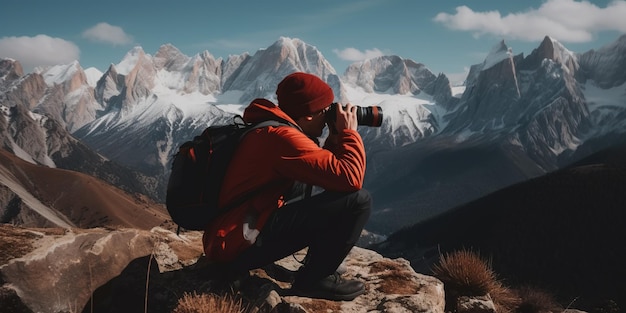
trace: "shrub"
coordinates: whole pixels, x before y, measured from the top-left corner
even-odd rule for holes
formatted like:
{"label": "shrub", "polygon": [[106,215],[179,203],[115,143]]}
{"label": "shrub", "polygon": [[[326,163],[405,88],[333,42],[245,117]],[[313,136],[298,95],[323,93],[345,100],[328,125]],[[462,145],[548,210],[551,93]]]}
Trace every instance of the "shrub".
{"label": "shrub", "polygon": [[520,297],[522,300],[518,307],[516,311],[518,313],[535,313],[562,312],[563,310],[562,306],[556,301],[552,295],[545,291],[540,289],[527,286],[523,286],[525,287],[520,288],[518,292]]}
{"label": "shrub", "polygon": [[441,256],[439,262],[433,266],[433,272],[434,276],[441,280],[446,288],[460,295],[471,296],[482,296],[488,294],[495,284],[496,277],[487,262],[483,261],[476,253],[466,250],[462,250],[449,253]]}
{"label": "shrub", "polygon": [[173,313],[230,313],[243,313],[245,310],[241,300],[236,300],[232,297],[228,296],[221,296],[214,294],[201,294],[199,295],[194,292],[193,294],[185,293],[182,298],[179,299],[176,307],[173,311]]}
{"label": "shrub", "polygon": [[481,258],[478,253],[468,250],[460,250],[440,256],[439,262],[432,269],[433,275],[443,282],[446,293],[446,303],[453,304],[459,296],[479,296],[490,295],[498,312],[511,312],[519,305],[520,300],[515,293],[505,286],[498,280],[489,263]]}

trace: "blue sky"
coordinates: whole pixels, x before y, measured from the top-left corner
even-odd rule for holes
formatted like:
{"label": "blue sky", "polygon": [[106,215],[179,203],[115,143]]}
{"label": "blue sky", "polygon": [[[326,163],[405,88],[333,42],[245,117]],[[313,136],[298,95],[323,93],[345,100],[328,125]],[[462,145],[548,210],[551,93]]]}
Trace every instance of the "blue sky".
{"label": "blue sky", "polygon": [[206,50],[216,58],[248,52],[252,55],[259,49],[268,47],[282,36],[300,39],[318,48],[340,75],[350,63],[379,55],[395,55],[422,63],[435,73],[444,73],[454,80],[460,80],[472,64],[480,63],[493,46],[503,39],[515,54],[529,54],[547,34],[575,52],[584,52],[610,43],[626,32],[626,1],[532,0],[521,1],[497,0],[463,1],[443,0],[433,1],[399,0],[329,1],[187,1],[137,1],[127,0],[87,1],[11,0],[3,3],[0,13],[0,58],[9,57],[20,61],[27,73],[37,66],[64,64],[78,60],[83,68],[95,67],[104,72],[111,63],[119,63],[127,52],[135,46],[141,46],[147,54],[154,55],[161,45],[171,43],[189,57]]}

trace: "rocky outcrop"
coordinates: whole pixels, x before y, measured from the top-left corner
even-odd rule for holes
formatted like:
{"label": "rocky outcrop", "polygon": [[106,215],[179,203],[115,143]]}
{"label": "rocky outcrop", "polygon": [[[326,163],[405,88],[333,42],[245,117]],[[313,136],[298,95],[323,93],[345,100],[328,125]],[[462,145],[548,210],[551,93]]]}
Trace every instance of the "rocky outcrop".
{"label": "rocky outcrop", "polygon": [[424,64],[419,63],[396,56],[381,56],[364,61],[355,63],[349,66],[344,75],[345,82],[361,87],[367,92],[374,92],[400,94],[418,94],[430,84],[435,81],[436,77]]}
{"label": "rocky outcrop", "polygon": [[95,100],[94,88],[89,85],[86,74],[78,62],[76,61],[70,64],[54,66],[42,72],[41,73],[48,87],[46,91],[46,96],[42,98],[33,111],[40,114],[50,116],[62,124],[65,129],[72,132],[95,119],[97,112],[104,107]]}
{"label": "rocky outcrop", "polygon": [[558,158],[561,153],[575,150],[594,125],[582,90],[576,79],[580,72],[576,56],[556,41],[547,36],[540,46],[525,58],[521,55],[513,56],[511,49],[503,42],[495,46],[482,64],[472,67],[467,80],[467,88],[450,120],[444,130],[444,134],[453,134],[461,140],[472,138],[500,143],[507,149],[514,151],[521,148],[525,154],[545,172],[555,170],[560,166]]}
{"label": "rocky outcrop", "polygon": [[[335,302],[290,296],[285,297],[284,301],[302,306],[308,312],[332,311],[349,312],[370,312],[374,310],[385,312],[442,312],[445,305],[443,283],[434,277],[416,273],[411,267],[409,262],[403,259],[388,259],[373,251],[355,247],[344,263],[348,269],[347,276],[365,280],[367,292],[350,302]],[[294,258],[289,257],[277,262],[278,265],[290,270],[296,270],[300,265]],[[299,259],[304,257],[303,252],[295,257]],[[289,284],[281,284],[286,288]]]}
{"label": "rocky outcrop", "polygon": [[221,59],[215,59],[207,50],[190,58],[183,53],[171,44],[167,44],[160,47],[153,59],[154,64],[159,76],[160,83],[171,89],[180,90],[185,93],[199,92],[205,95],[221,92]]}
{"label": "rocky outcrop", "polygon": [[11,59],[0,59],[0,82],[11,81],[18,79],[24,75],[23,70],[21,63],[15,60]]}
{"label": "rocky outcrop", "polygon": [[[2,83],[4,91],[0,96],[0,104],[9,107],[20,105],[29,110],[34,109],[44,95],[46,91],[47,86],[43,78],[40,74],[34,73],[17,77],[17,71],[13,71],[7,75]],[[17,66],[17,61],[13,61],[16,65]],[[4,62],[7,63],[6,59]]]}
{"label": "rocky outcrop", "polygon": [[[201,253],[197,249],[192,253],[194,247],[198,246],[198,237],[176,237],[173,233],[158,229],[147,231],[132,229],[109,230],[101,229],[61,229],[57,228],[35,229],[18,228],[5,224],[1,224],[0,244],[2,253],[0,260],[0,272],[4,290],[13,290],[22,303],[34,312],[74,312],[86,305],[94,290],[120,274],[132,260],[152,254],[162,270],[169,270],[188,265],[194,261],[192,254],[196,257]],[[6,307],[7,299],[1,299],[2,307]],[[12,292],[2,292],[7,295]],[[197,244],[186,244],[192,242]]]}
{"label": "rocky outcrop", "polygon": [[[67,228],[29,229],[0,224],[0,306],[13,312],[134,312],[143,311],[147,303],[149,312],[170,312],[185,292],[209,293],[224,293],[231,285],[224,285],[215,280],[212,265],[203,261],[199,232],[186,232],[179,236],[163,228],[148,230],[126,229],[85,229]],[[444,295],[443,284],[435,278],[415,273],[406,260],[385,258],[370,250],[355,247],[345,261],[349,276],[358,278],[366,282],[367,292],[350,302],[337,302],[284,295],[290,284],[290,275],[300,264],[291,256],[277,262],[271,267],[250,272],[250,277],[242,282],[238,289],[246,304],[252,304],[268,312],[318,312],[322,311],[363,312],[379,311],[444,313]],[[294,257],[302,258],[302,251]]]}

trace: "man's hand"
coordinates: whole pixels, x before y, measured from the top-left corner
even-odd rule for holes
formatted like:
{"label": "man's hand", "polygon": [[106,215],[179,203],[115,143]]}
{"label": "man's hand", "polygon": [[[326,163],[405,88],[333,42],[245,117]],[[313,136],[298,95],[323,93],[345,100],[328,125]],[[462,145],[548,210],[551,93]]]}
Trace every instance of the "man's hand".
{"label": "man's hand", "polygon": [[357,130],[358,124],[356,109],[358,108],[350,103],[346,104],[345,110],[342,105],[338,103],[336,113],[337,115],[335,121],[335,127],[338,132],[347,129]]}

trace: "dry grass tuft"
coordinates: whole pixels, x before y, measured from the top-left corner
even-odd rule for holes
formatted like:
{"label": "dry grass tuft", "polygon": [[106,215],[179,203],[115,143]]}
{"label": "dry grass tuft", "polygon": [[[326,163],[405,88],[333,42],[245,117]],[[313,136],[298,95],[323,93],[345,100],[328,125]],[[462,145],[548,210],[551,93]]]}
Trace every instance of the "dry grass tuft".
{"label": "dry grass tuft", "polygon": [[439,263],[435,264],[433,268],[433,272],[434,276],[441,280],[447,288],[460,295],[471,296],[482,296],[488,294],[494,287],[496,280],[495,274],[490,267],[478,254],[468,250],[460,250],[440,256]]}
{"label": "dry grass tuft", "polygon": [[489,292],[492,299],[497,312],[502,313],[515,312],[519,306],[521,302],[521,300],[519,296],[516,292],[505,286],[499,281],[495,281]]}
{"label": "dry grass tuft", "polygon": [[241,300],[236,300],[232,297],[228,296],[219,296],[215,294],[196,294],[195,292],[192,294],[186,293],[179,300],[176,307],[172,312],[177,313],[242,313],[246,310]]}
{"label": "dry grass tuft", "polygon": [[547,313],[552,312],[554,313],[563,311],[563,307],[556,301],[552,295],[545,291],[539,289],[525,286],[519,289],[518,293],[522,300],[517,309],[517,313]]}
{"label": "dry grass tuft", "polygon": [[460,296],[479,296],[490,295],[498,312],[511,312],[515,310],[520,302],[519,297],[511,290],[505,286],[498,280],[489,263],[480,257],[478,253],[468,250],[460,250],[440,256],[439,262],[433,268],[433,274],[444,283],[446,294],[446,303],[456,303],[456,299]]}

